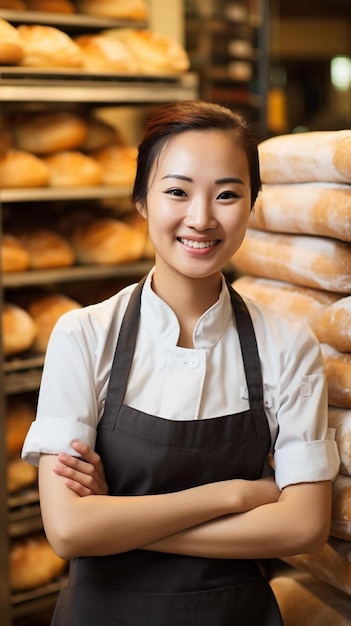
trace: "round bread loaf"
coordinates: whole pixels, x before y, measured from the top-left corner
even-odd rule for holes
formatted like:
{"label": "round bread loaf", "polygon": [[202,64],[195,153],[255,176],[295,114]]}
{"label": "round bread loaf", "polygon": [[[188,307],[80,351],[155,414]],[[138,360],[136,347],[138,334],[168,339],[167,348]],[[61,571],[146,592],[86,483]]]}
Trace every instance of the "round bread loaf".
{"label": "round bread loaf", "polygon": [[114,186],[124,188],[131,188],[134,182],[136,171],[137,149],[133,147],[122,145],[114,144],[93,153],[92,155],[96,161],[100,166],[102,170],[102,183],[108,186]]}
{"label": "round bread loaf", "polygon": [[26,462],[18,456],[18,457],[9,459],[6,468],[6,479],[7,491],[9,494],[13,494],[34,484],[37,478],[37,468]]}
{"label": "round bread loaf", "polygon": [[28,67],[57,68],[81,68],[83,63],[81,50],[69,35],[54,27],[42,25],[26,25],[24,24],[17,27],[24,50],[24,55],[20,64]]}
{"label": "round bread loaf", "polygon": [[74,4],[68,0],[26,0],[27,9],[36,11],[53,12],[58,13],[73,14],[76,10]]}
{"label": "round bread loaf", "polygon": [[113,38],[117,38],[125,44],[138,62],[143,73],[151,75],[156,74],[180,73],[188,70],[190,66],[188,55],[183,47],[176,41],[149,29],[122,28],[120,29],[112,29],[105,31],[106,35]]}
{"label": "round bread loaf", "polygon": [[28,269],[30,264],[29,254],[21,242],[20,239],[12,235],[4,234],[1,239],[1,268],[4,273],[22,271]]}
{"label": "round bread loaf", "polygon": [[13,188],[40,187],[48,185],[49,171],[42,159],[28,152],[20,150],[10,150],[4,154],[0,154],[0,188]]}
{"label": "round bread loaf", "polygon": [[103,34],[88,34],[79,36],[74,40],[80,49],[82,54],[84,68],[92,72],[108,72],[120,74],[138,74],[140,70],[139,64],[127,47],[123,42],[116,38],[109,37]]}
{"label": "round bread loaf", "polygon": [[19,235],[20,240],[29,256],[29,264],[32,269],[39,269],[72,266],[75,262],[75,255],[72,247],[66,239],[60,234],[48,229],[40,229]]}
{"label": "round bread loaf", "polygon": [[69,150],[79,147],[85,140],[88,132],[87,125],[83,119],[77,114],[68,111],[48,112],[44,112],[28,115],[16,121],[13,130],[17,149],[23,150],[40,155],[65,150]]}
{"label": "round bread loaf", "polygon": [[146,21],[148,14],[147,4],[146,4],[145,0],[77,0],[76,3],[80,12],[100,16],[123,20],[141,21]]}
{"label": "round bread loaf", "polygon": [[81,308],[81,305],[76,301],[63,294],[51,294],[36,297],[28,304],[27,309],[31,317],[36,324],[38,330],[32,346],[33,350],[42,353],[46,351],[47,345],[53,328],[60,317],[65,313],[74,309]]}
{"label": "round bread loaf", "polygon": [[49,582],[63,573],[67,564],[64,560],[57,556],[49,544],[44,535],[39,534],[29,535],[20,539],[14,540],[10,552],[10,586],[13,591],[19,592],[28,589],[33,589]]}
{"label": "round bread loaf", "polygon": [[103,174],[100,164],[92,157],[77,150],[73,151],[64,151],[58,152],[43,158],[49,173],[49,185],[52,187],[79,187],[100,185],[103,178]]}
{"label": "round bread loaf", "polygon": [[27,350],[31,347],[35,339],[37,332],[36,324],[27,311],[16,305],[11,303],[4,303],[2,313],[3,347],[4,356],[8,356],[18,354]]}
{"label": "round bread loaf", "polygon": [[347,296],[340,299],[326,308],[320,320],[320,331],[319,336],[321,341],[328,344],[340,352],[351,352],[351,296]]}
{"label": "round bread loaf", "polygon": [[24,440],[31,424],[35,418],[35,413],[34,406],[29,402],[24,400],[19,396],[8,396],[6,404],[6,450],[9,457],[19,454],[22,448]]}
{"label": "round bread loaf", "polygon": [[91,117],[86,121],[87,129],[87,134],[84,142],[80,145],[80,149],[84,152],[91,153],[100,150],[113,143],[122,143],[122,139],[120,138],[118,130],[110,124],[97,118]]}
{"label": "round bread loaf", "polygon": [[4,19],[0,18],[0,65],[17,64],[24,58],[24,47],[17,29]]}
{"label": "round bread loaf", "polygon": [[120,263],[131,262],[139,260],[142,256],[144,248],[144,238],[141,233],[119,220],[106,218],[91,221],[91,222],[75,229],[72,234],[71,241],[79,261],[84,264],[103,264],[112,265]]}

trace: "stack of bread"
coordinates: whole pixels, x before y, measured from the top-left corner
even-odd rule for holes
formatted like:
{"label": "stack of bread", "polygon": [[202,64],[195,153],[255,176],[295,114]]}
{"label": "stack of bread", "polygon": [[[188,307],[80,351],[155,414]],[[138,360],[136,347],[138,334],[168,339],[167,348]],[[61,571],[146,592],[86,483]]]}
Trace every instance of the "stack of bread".
{"label": "stack of bread", "polygon": [[6,9],[18,11],[26,11],[26,10],[43,12],[72,14],[76,12],[89,15],[110,18],[118,20],[126,20],[138,22],[145,22],[148,16],[148,6],[146,0],[75,0],[36,0],[0,0],[0,9]]}
{"label": "stack of bread", "polygon": [[[243,295],[276,309],[292,319],[303,321],[311,327],[320,342],[327,375],[329,398],[329,427],[335,429],[341,460],[339,474],[333,484],[333,505],[331,533],[326,546],[319,554],[299,555],[284,560],[293,567],[292,571],[305,572],[303,576],[272,581],[286,625],[293,626],[333,623],[339,625],[351,623],[351,606],[348,597],[346,606],[342,594],[351,595],[351,245],[351,130],[337,131],[319,131],[273,137],[262,142],[259,149],[263,187],[252,213],[246,238],[241,248],[232,259],[240,275],[233,283],[236,290]],[[309,621],[301,621],[301,608],[296,600],[299,596],[313,611]],[[345,606],[349,607],[346,615]]]}

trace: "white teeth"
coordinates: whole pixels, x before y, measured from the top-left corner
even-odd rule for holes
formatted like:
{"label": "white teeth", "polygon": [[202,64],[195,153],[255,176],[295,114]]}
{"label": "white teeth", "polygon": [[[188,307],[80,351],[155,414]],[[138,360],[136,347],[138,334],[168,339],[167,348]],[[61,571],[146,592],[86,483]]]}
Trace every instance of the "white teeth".
{"label": "white teeth", "polygon": [[216,244],[216,240],[203,242],[196,241],[183,238],[179,239],[185,246],[194,248],[199,249],[208,248],[212,247]]}

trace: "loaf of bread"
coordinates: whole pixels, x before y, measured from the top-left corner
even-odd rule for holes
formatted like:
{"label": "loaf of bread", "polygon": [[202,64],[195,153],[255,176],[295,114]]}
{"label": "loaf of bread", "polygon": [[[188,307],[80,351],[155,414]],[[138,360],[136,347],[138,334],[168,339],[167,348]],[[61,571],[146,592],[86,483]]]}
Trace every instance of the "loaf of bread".
{"label": "loaf of bread", "polygon": [[127,20],[141,22],[146,21],[148,16],[148,8],[145,0],[77,0],[76,4],[80,12],[83,13],[122,20]]}
{"label": "loaf of bread", "polygon": [[77,150],[62,151],[43,157],[43,159],[48,169],[49,175],[49,186],[54,187],[75,187],[96,186],[100,185],[103,179],[103,173],[99,163],[93,158]]}
{"label": "loaf of bread", "polygon": [[339,130],[337,131],[315,131],[276,136],[268,139],[259,144],[259,152],[261,176],[263,183],[278,183],[321,182],[337,182],[346,183],[351,182],[351,163],[350,159],[351,143],[351,130]]}
{"label": "loaf of bread", "polygon": [[109,186],[114,186],[124,188],[131,188],[134,182],[136,171],[137,148],[117,144],[113,144],[93,153],[93,157],[100,166],[102,170],[102,184]]}
{"label": "loaf of bread", "polygon": [[36,324],[27,311],[12,303],[4,302],[2,312],[3,352],[5,356],[9,356],[21,353],[29,349],[32,345],[35,339],[37,332]]}
{"label": "loaf of bread", "polygon": [[248,229],[243,243],[238,251],[232,259],[233,264],[243,273],[295,283],[300,285],[337,293],[349,294],[351,290],[351,248],[349,244],[334,239],[315,236],[279,234],[252,229]]}
{"label": "loaf of bread", "polygon": [[17,27],[24,50],[24,55],[21,61],[21,65],[29,67],[52,68],[81,68],[83,64],[82,52],[72,38],[64,32],[54,27],[50,26],[36,24],[30,25],[23,24]]}
{"label": "loaf of bread", "polygon": [[9,458],[6,468],[6,484],[8,493],[12,494],[29,487],[35,483],[37,479],[37,468],[23,460],[20,456]]}
{"label": "loaf of bread", "polygon": [[347,541],[351,541],[351,476],[347,476],[339,474],[334,481],[332,487],[332,521],[330,534],[334,537]]}
{"label": "loaf of bread", "polygon": [[5,9],[23,11],[27,8],[25,3],[21,0],[0,0],[0,9]]}
{"label": "loaf of bread", "polygon": [[35,410],[32,403],[23,399],[21,396],[14,396],[10,395],[7,397],[6,408],[6,452],[9,457],[19,455],[23,445],[24,440],[31,424],[35,418]]}
{"label": "loaf of bread", "polygon": [[341,408],[351,409],[351,353],[341,353],[335,350],[326,344],[321,344],[327,380],[328,382],[328,396],[330,405]]}
{"label": "loaf of bread", "polygon": [[318,235],[329,237],[351,242],[351,186],[345,184],[313,182],[309,183],[267,184],[262,185],[262,192],[258,197],[249,221],[251,227],[269,231]]}
{"label": "loaf of bread", "polygon": [[73,14],[76,10],[74,4],[68,0],[26,0],[27,9],[37,11],[51,12],[58,13]]}
{"label": "loaf of bread", "polygon": [[294,321],[303,321],[309,325],[318,338],[320,334],[320,320],[328,306],[339,300],[340,296],[333,293],[311,288],[299,286],[292,283],[266,278],[262,278],[250,276],[241,276],[233,282],[232,286],[241,296],[249,298],[267,306],[273,308]]}
{"label": "loaf of bread", "polygon": [[112,29],[105,31],[106,36],[122,41],[137,60],[140,67],[140,71],[144,74],[150,75],[182,73],[188,70],[190,66],[189,58],[185,49],[175,40],[169,38],[162,34],[149,29],[123,28],[118,29]]}
{"label": "loaf of bread", "polygon": [[351,542],[343,540],[330,536],[327,543],[321,552],[313,554],[305,554],[283,558],[284,561],[296,568],[309,572],[321,580],[342,591],[349,595],[351,594]]}
{"label": "loaf of bread", "polygon": [[333,406],[329,406],[328,411],[328,423],[329,427],[335,429],[335,435],[340,457],[340,473],[344,475],[351,476],[351,410],[344,410]]}
{"label": "loaf of bread", "polygon": [[350,598],[345,594],[308,573],[292,569],[291,572],[275,576],[270,580],[270,584],[278,603],[284,625],[289,626],[349,626],[351,622],[351,607]]}
{"label": "loaf of bread", "polygon": [[1,241],[1,268],[3,273],[22,271],[28,269],[30,264],[29,254],[21,242],[19,238],[8,234],[3,234]]}
{"label": "loaf of bread", "polygon": [[42,112],[23,116],[19,119],[17,119],[13,129],[16,145],[18,149],[41,155],[64,150],[69,150],[79,147],[86,139],[88,131],[87,125],[83,118],[74,112],[66,111],[45,112],[41,111]]}
{"label": "loaf of bread", "polygon": [[29,257],[29,264],[32,269],[41,269],[72,266],[75,262],[75,255],[72,246],[63,236],[58,233],[48,229],[41,228],[19,235],[20,241],[27,252]]}
{"label": "loaf of bread", "polygon": [[87,134],[84,142],[80,145],[80,149],[84,152],[91,153],[102,149],[111,144],[122,142],[117,129],[106,122],[95,117],[91,117],[86,120],[87,130]]}
{"label": "loaf of bread", "polygon": [[76,228],[72,234],[71,241],[76,253],[78,261],[83,264],[103,264],[112,265],[140,260],[142,256],[144,248],[144,238],[142,234],[122,221],[116,219],[102,218]]}
{"label": "loaf of bread", "polygon": [[135,210],[125,217],[123,221],[141,234],[144,239],[144,247],[142,257],[148,259],[154,259],[155,255],[155,251],[152,243],[149,236],[147,220],[143,217]]}
{"label": "loaf of bread", "polygon": [[57,556],[51,547],[43,534],[37,534],[29,535],[13,541],[10,551],[10,586],[13,591],[18,592],[38,587],[43,585],[63,574],[67,564],[64,560]]}
{"label": "loaf of bread", "polygon": [[0,18],[0,65],[7,65],[18,64],[24,58],[24,47],[17,29],[4,19]]}
{"label": "loaf of bread", "polygon": [[0,189],[11,188],[40,187],[48,185],[49,175],[48,168],[42,159],[28,152],[20,150],[10,150],[2,155],[0,152]]}
{"label": "loaf of bread", "polygon": [[319,336],[321,341],[328,344],[340,352],[351,352],[351,295],[343,297],[326,308],[320,320],[320,332]]}
{"label": "loaf of bread", "polygon": [[90,72],[108,72],[118,74],[138,74],[140,70],[139,64],[124,43],[117,38],[112,38],[100,33],[96,34],[89,34],[78,36],[74,41],[81,51],[83,62],[83,67]]}
{"label": "loaf of bread", "polygon": [[34,297],[27,306],[27,310],[37,326],[37,333],[32,345],[32,349],[40,353],[45,353],[52,330],[59,318],[65,313],[74,309],[81,308],[81,304],[65,295],[66,294],[55,294],[45,295]]}

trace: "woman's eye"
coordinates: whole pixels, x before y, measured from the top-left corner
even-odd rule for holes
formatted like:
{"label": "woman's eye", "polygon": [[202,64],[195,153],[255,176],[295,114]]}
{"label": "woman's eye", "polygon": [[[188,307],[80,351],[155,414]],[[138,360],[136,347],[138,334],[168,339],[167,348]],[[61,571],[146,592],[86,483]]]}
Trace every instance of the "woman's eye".
{"label": "woman's eye", "polygon": [[178,197],[185,197],[186,195],[184,191],[182,189],[178,188],[173,188],[166,191],[167,194]]}
{"label": "woman's eye", "polygon": [[218,199],[221,200],[235,199],[240,197],[236,192],[232,191],[223,191],[218,195]]}

